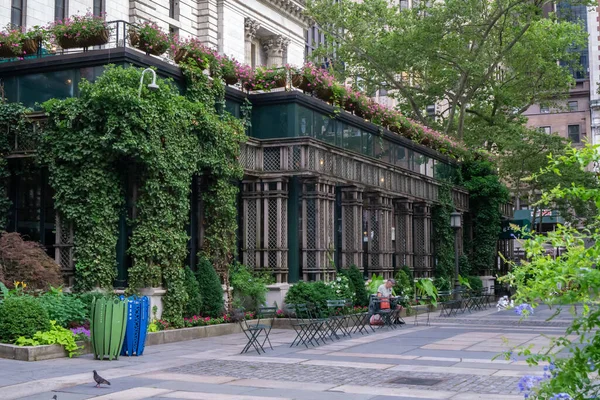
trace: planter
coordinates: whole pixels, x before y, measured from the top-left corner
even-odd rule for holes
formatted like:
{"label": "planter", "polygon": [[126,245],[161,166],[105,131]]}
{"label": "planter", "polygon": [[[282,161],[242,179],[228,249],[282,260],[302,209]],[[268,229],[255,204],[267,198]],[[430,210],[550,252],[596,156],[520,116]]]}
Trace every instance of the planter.
{"label": "planter", "polygon": [[0,46],[0,57],[3,58],[12,58],[17,57],[19,56],[15,54],[10,47],[4,46]]}
{"label": "planter", "polygon": [[285,78],[280,78],[282,79],[277,79],[275,82],[275,84],[274,88],[279,88],[286,87],[287,81],[287,79]]}
{"label": "planter", "polygon": [[293,75],[292,76],[292,86],[293,86],[300,89],[305,92],[311,92],[310,83],[303,74],[295,74]]}
{"label": "planter", "polygon": [[[166,293],[166,289],[159,287],[155,287],[153,288],[144,288],[140,289],[141,296],[148,296],[150,305],[149,303],[150,312],[152,317],[157,319],[161,319],[163,310],[163,303],[162,299]],[[155,305],[157,309],[156,314],[154,317],[153,309]]]}
{"label": "planter", "polygon": [[[11,359],[22,361],[38,361],[68,357],[68,353],[64,350],[63,346],[58,344],[35,346],[18,346],[10,344],[2,344],[0,346],[0,358]],[[80,347],[79,354],[87,354],[91,353],[91,346],[90,342],[78,341],[77,344]]]}
{"label": "planter", "polygon": [[[225,75],[221,76],[221,78],[225,83],[227,85],[233,85],[237,83],[238,82],[238,78],[235,74],[231,74],[229,75]],[[211,68],[210,75],[210,76],[214,78],[215,76]]]}
{"label": "planter", "polygon": [[320,99],[326,102],[330,102],[332,100],[333,96],[333,92],[331,88],[318,88],[316,91],[316,96]]}
{"label": "planter", "polygon": [[22,42],[22,46],[23,54],[25,55],[29,55],[34,54],[38,52],[39,44],[38,40],[30,39],[26,39]]}
{"label": "planter", "polygon": [[189,52],[185,49],[181,48],[177,50],[173,58],[176,64],[177,63],[178,64],[185,60],[188,56]]}
{"label": "planter", "polygon": [[56,37],[56,41],[62,49],[81,48],[86,48],[92,46],[96,46],[103,45],[107,43],[109,39],[110,33],[108,29],[104,29],[97,34],[97,35],[85,38],[74,38],[62,36],[63,37]]}
{"label": "planter", "polygon": [[152,55],[159,56],[166,52],[168,48],[168,43],[162,43],[152,46],[142,42],[140,37],[138,33],[134,30],[129,30],[129,36],[130,44],[134,47],[144,52],[148,55]]}

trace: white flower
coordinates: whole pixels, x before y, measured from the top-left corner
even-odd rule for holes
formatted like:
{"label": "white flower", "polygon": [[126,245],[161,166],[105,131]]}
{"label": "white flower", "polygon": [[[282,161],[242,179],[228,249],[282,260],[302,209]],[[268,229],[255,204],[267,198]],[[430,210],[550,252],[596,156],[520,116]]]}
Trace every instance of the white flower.
{"label": "white flower", "polygon": [[341,282],[342,279],[340,278],[342,277],[338,277],[337,280],[339,282]]}

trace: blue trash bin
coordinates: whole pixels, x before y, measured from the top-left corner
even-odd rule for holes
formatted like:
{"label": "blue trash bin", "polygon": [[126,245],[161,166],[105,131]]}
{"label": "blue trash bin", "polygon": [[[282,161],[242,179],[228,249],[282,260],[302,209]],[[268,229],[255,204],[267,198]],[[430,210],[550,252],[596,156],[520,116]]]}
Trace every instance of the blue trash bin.
{"label": "blue trash bin", "polygon": [[[144,351],[150,313],[149,300],[146,296],[140,298],[136,296],[128,297],[128,309],[125,336],[121,353],[124,356],[141,356]],[[121,299],[125,299],[125,297],[121,295]]]}

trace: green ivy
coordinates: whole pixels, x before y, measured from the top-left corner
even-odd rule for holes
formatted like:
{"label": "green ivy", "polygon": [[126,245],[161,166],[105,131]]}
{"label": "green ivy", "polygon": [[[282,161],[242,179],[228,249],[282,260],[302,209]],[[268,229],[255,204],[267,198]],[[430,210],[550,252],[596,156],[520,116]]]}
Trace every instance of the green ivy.
{"label": "green ivy", "polygon": [[448,184],[443,184],[438,191],[438,198],[439,204],[435,205],[432,210],[432,220],[433,230],[432,237],[436,262],[435,269],[435,276],[440,278],[451,279],[454,273],[454,260],[455,256],[454,245],[455,236],[452,228],[450,225],[451,213],[455,210],[451,195],[452,187]]}
{"label": "green ivy", "polygon": [[471,273],[477,275],[493,267],[497,249],[497,242],[501,227],[501,218],[500,205],[507,203],[509,199],[509,193],[507,188],[500,180],[492,163],[487,161],[470,160],[462,164],[462,174],[464,181],[464,186],[469,190],[469,206],[472,225],[472,240],[465,243],[466,252],[470,258]]}
{"label": "green ivy", "polygon": [[210,81],[193,62],[182,67],[188,84],[186,95],[181,96],[172,82],[157,79],[160,90],[150,91],[144,86],[140,97],[138,93],[141,71],[135,68],[108,67],[95,83],[83,82],[80,86],[80,97],[63,100],[54,99],[44,103],[49,122],[43,136],[41,155],[50,168],[50,182],[56,191],[55,204],[65,220],[73,222],[75,230],[76,281],[78,290],[89,290],[95,287],[111,288],[116,275],[117,224],[125,195],[124,184],[128,178],[134,177],[137,191],[136,214],[129,222],[133,228],[129,251],[134,265],[129,271],[129,292],[162,283],[166,288],[163,318],[175,326],[183,326],[183,309],[188,299],[184,284],[183,264],[187,253],[188,236],[185,229],[190,209],[189,195],[192,176],[197,173],[203,173],[210,185],[204,195],[207,215],[211,216],[206,232],[204,250],[226,279],[226,269],[235,254],[237,182],[244,172],[239,162],[239,146],[245,139],[243,123],[222,112],[224,101],[224,86],[220,79]]}

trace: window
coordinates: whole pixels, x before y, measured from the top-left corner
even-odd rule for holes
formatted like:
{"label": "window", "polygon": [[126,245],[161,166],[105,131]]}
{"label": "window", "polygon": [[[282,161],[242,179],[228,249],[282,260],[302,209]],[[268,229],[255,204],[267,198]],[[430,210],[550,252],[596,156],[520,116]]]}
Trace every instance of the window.
{"label": "window", "polygon": [[428,105],[426,108],[426,112],[429,118],[430,117],[435,117],[435,105]]}
{"label": "window", "polygon": [[179,0],[169,0],[169,17],[176,20],[179,20],[179,13],[180,15],[179,6]]}
{"label": "window", "polygon": [[179,28],[171,25],[169,27],[169,33],[173,36],[178,36],[179,34]]}
{"label": "window", "polygon": [[540,113],[550,113],[550,110],[548,106],[546,105],[540,105]]}
{"label": "window", "polygon": [[93,14],[96,16],[103,16],[103,15],[105,11],[105,5],[104,0],[93,0]]}
{"label": "window", "polygon": [[55,20],[64,20],[66,16],[65,0],[55,0],[55,17],[54,15]]}
{"label": "window", "polygon": [[11,13],[11,24],[14,26],[19,27],[23,25],[24,25],[23,11],[24,9],[24,0],[12,0]]}
{"label": "window", "polygon": [[578,125],[569,125],[568,128],[568,136],[569,140],[573,143],[580,143],[580,126]]}
{"label": "window", "polygon": [[405,10],[409,8],[409,1],[407,0],[400,0],[400,10]]}
{"label": "window", "polygon": [[543,127],[539,127],[539,130],[544,133],[549,134],[551,133],[551,127],[549,126],[541,126]]}
{"label": "window", "polygon": [[387,96],[388,92],[387,89],[384,88],[380,88],[379,91],[379,96],[382,97]]}
{"label": "window", "polygon": [[[326,42],[324,33],[320,32],[318,26],[314,25],[305,31],[305,60],[308,61],[314,50],[321,45],[325,45],[325,41]],[[323,60],[326,62],[328,60]]]}
{"label": "window", "polygon": [[578,102],[576,101],[569,101],[568,103],[569,111],[578,111]]}

